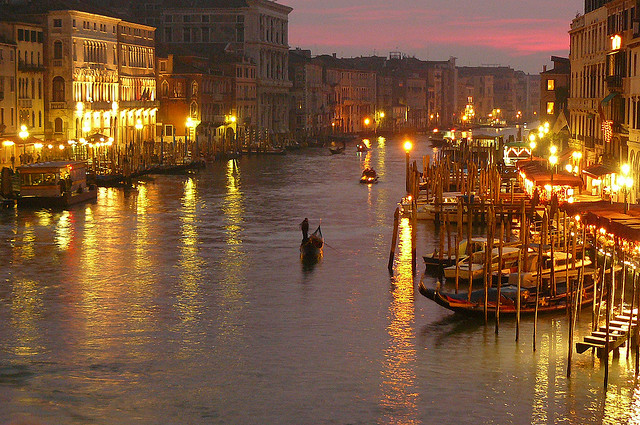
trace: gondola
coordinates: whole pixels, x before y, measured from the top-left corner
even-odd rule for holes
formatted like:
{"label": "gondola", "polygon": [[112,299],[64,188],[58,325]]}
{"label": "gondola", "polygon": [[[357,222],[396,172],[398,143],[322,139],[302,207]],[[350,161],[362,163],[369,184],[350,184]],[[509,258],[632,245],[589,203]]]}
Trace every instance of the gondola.
{"label": "gondola", "polygon": [[359,182],[363,184],[373,184],[378,182],[378,177],[376,171],[368,168],[363,171],[360,179]]}
{"label": "gondola", "polygon": [[363,141],[357,144],[356,147],[357,152],[366,152],[370,150],[369,146],[368,145],[368,141],[363,140]]}
{"label": "gondola", "polygon": [[[434,301],[441,306],[457,313],[472,316],[484,315],[484,289],[472,291],[470,300],[467,293],[445,293],[437,289],[426,288],[422,279],[419,284],[419,292],[425,297]],[[538,306],[538,313],[566,311],[567,305],[566,284],[558,284],[556,296],[545,291],[541,292],[536,298],[535,287],[522,287],[520,292],[521,300],[520,313],[524,315],[536,312],[536,299]],[[500,315],[515,315],[517,311],[517,285],[502,285],[500,299]],[[589,304],[593,301],[593,280],[585,277],[584,288],[582,294],[580,308]],[[488,289],[487,315],[495,316],[497,304],[497,288],[493,287]]]}
{"label": "gondola", "polygon": [[329,150],[332,155],[339,154],[343,154],[345,150],[345,148],[344,146],[340,146],[338,147],[329,147]]}
{"label": "gondola", "polygon": [[303,239],[300,245],[300,253],[301,259],[306,261],[317,260],[321,258],[323,254],[323,248],[324,242],[320,226],[320,224],[315,231],[306,239]]}

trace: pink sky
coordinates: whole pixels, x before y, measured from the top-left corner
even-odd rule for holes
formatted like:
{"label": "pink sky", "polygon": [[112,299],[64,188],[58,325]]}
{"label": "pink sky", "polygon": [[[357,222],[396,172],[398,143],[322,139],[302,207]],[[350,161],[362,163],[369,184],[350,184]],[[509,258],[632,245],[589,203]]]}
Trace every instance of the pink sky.
{"label": "pink sky", "polygon": [[456,57],[459,66],[503,65],[530,73],[540,73],[544,64],[550,64],[550,55],[568,56],[569,46],[568,32],[571,21],[578,12],[583,13],[585,3],[581,0],[540,0],[536,2],[477,0],[370,0],[366,1],[356,0],[280,0],[295,10],[289,15],[289,45],[294,48],[312,49],[312,54],[336,53],[340,57],[365,56],[375,54],[386,57],[390,51],[397,51],[426,60],[445,60],[452,56]]}

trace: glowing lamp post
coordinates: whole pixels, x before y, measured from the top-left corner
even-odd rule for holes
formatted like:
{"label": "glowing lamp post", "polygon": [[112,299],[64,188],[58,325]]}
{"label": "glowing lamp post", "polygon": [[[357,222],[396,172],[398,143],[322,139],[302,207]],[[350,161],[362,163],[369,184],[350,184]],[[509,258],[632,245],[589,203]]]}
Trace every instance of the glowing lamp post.
{"label": "glowing lamp post", "polygon": [[234,146],[237,152],[239,151],[239,147],[237,145],[238,141],[237,136],[237,117],[234,115],[233,114],[230,118],[230,120],[232,124],[234,127]]}
{"label": "glowing lamp post", "polygon": [[536,147],[536,141],[535,143],[536,137],[534,133],[530,133],[529,136],[530,144],[529,142],[530,152],[530,161],[532,161],[533,157],[533,151]]}
{"label": "glowing lamp post", "polygon": [[[187,151],[187,152],[191,150],[190,146],[191,136],[191,129],[193,126],[193,119],[190,117],[188,117],[185,124],[186,129],[185,131],[186,135],[185,142],[185,147]],[[186,153],[185,151],[185,155],[186,157]]]}
{"label": "glowing lamp post", "polygon": [[557,147],[553,145],[550,148],[550,153],[549,162],[551,166],[551,182],[553,182],[554,171],[558,161],[558,157],[556,155],[557,151]]}
{"label": "glowing lamp post", "polygon": [[140,150],[140,145],[141,133],[143,126],[141,119],[137,119],[135,124],[134,127],[136,131],[137,143],[138,149],[138,153]]}
{"label": "glowing lamp post", "polygon": [[374,131],[377,135],[377,130],[380,124],[381,120],[385,117],[385,113],[383,111],[379,111],[375,113]]}
{"label": "glowing lamp post", "polygon": [[21,125],[21,130],[18,134],[22,141],[23,145],[23,153],[27,154],[26,153],[26,140],[29,136],[29,133],[26,125]]}
{"label": "glowing lamp post", "polygon": [[406,171],[405,175],[406,187],[407,194],[408,193],[410,192],[409,185],[409,170],[410,150],[411,152],[413,146],[411,141],[406,140],[403,146],[405,151],[406,161],[406,166],[405,171]]}
{"label": "glowing lamp post", "polygon": [[630,168],[629,164],[623,164],[621,167],[622,175],[620,179],[622,187],[624,191],[624,213],[626,214],[628,211],[628,194],[629,190],[633,185],[633,179],[629,176]]}
{"label": "glowing lamp post", "polygon": [[572,155],[574,162],[574,171],[577,175],[579,173],[580,169],[580,164],[582,156],[582,152],[578,151],[574,151],[572,154]]}

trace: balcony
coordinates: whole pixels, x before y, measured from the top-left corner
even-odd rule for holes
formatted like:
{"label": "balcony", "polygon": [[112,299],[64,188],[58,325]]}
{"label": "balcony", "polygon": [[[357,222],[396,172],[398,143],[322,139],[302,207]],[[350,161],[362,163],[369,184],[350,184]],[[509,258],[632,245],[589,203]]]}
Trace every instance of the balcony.
{"label": "balcony", "polygon": [[19,59],[18,64],[18,70],[24,72],[44,72],[44,65],[40,64],[28,64],[24,61]]}
{"label": "balcony", "polygon": [[18,106],[21,108],[32,108],[32,99],[19,99],[18,102]]}
{"label": "balcony", "polygon": [[65,109],[66,107],[66,102],[50,102],[50,109]]}
{"label": "balcony", "polygon": [[621,91],[623,87],[623,77],[619,75],[615,75],[613,76],[607,76],[606,79],[607,88],[611,91]]}
{"label": "balcony", "polygon": [[55,67],[62,67],[63,63],[62,59],[55,59],[53,60],[52,61],[52,66]]}
{"label": "balcony", "polygon": [[133,101],[120,101],[119,104],[120,109],[146,108],[152,108],[159,107],[159,101],[155,100],[154,101],[148,100],[135,100]]}

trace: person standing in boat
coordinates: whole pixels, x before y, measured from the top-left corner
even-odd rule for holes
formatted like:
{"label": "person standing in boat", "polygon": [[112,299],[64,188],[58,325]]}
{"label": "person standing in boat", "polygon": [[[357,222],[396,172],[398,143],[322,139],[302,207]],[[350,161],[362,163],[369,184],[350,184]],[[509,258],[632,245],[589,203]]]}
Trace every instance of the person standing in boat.
{"label": "person standing in boat", "polygon": [[300,227],[302,231],[303,237],[303,241],[306,241],[308,238],[309,225],[308,218],[306,218],[300,223]]}

